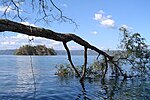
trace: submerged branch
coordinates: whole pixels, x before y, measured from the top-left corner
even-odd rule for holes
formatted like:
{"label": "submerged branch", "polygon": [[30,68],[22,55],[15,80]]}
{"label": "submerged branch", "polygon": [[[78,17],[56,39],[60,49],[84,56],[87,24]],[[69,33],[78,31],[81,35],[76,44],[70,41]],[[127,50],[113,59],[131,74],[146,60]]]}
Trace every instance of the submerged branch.
{"label": "submerged branch", "polygon": [[104,74],[102,78],[104,80],[106,74],[108,69],[108,62],[106,57],[104,57],[105,63],[105,68],[106,66]]}
{"label": "submerged branch", "polygon": [[82,72],[82,76],[81,77],[80,82],[83,82],[85,77],[87,64],[87,48],[85,46],[84,51],[84,64]]}

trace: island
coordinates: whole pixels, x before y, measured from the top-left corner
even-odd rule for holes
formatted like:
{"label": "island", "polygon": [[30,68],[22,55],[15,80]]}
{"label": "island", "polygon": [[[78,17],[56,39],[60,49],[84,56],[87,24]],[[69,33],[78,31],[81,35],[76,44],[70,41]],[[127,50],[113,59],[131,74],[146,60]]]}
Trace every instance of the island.
{"label": "island", "polygon": [[15,55],[56,55],[57,54],[53,48],[48,48],[44,45],[30,46],[32,45],[25,45],[21,47],[15,51]]}

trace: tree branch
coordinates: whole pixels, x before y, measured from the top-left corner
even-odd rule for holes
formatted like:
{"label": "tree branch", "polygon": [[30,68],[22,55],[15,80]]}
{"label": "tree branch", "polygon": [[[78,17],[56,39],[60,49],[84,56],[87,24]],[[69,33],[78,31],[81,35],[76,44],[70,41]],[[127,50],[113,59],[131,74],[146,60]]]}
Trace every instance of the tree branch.
{"label": "tree branch", "polygon": [[82,72],[82,76],[81,77],[80,82],[83,82],[85,77],[86,70],[87,62],[87,49],[88,48],[84,47],[84,64]]}
{"label": "tree branch", "polygon": [[75,29],[78,27],[77,23],[70,18],[67,17],[63,15],[63,14],[62,10],[55,5],[53,1],[54,0],[50,0],[51,3],[54,7],[55,8],[60,12],[60,17],[56,20],[60,20],[60,19],[64,21],[64,22],[68,20],[69,21],[74,24],[76,28]]}
{"label": "tree branch", "polygon": [[106,74],[108,69],[108,62],[106,57],[104,55],[105,64],[105,68],[106,66],[105,71],[103,75],[102,80],[104,80]]}
{"label": "tree branch", "polygon": [[68,47],[67,46],[66,42],[63,42],[63,44],[66,50],[68,55],[68,59],[71,65],[75,71],[78,77],[80,77],[80,75],[78,71],[75,67],[72,61],[70,52]]}
{"label": "tree branch", "polygon": [[11,1],[15,7],[15,8],[17,12],[17,17],[22,21],[23,21],[22,17],[20,15],[20,9],[17,5],[14,0],[11,0]]}

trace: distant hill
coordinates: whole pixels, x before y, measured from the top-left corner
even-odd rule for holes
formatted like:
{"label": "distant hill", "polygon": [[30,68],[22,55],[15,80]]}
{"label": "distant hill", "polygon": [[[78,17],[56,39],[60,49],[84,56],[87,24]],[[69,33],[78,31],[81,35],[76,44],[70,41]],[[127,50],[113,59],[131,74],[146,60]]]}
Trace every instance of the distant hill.
{"label": "distant hill", "polygon": [[[12,50],[0,50],[0,55],[14,55],[16,51],[16,49]],[[71,50],[71,54],[74,55],[83,55],[84,53],[84,51],[82,50]],[[67,55],[67,52],[64,50],[55,50],[56,54],[59,55]],[[97,53],[91,50],[88,50],[88,55],[97,55]]]}
{"label": "distant hill", "polygon": [[[17,51],[15,50],[0,50],[0,55],[15,55],[13,54]],[[84,54],[84,50],[71,50],[71,54],[74,55],[83,55]],[[64,50],[56,50],[54,51],[58,54],[56,55],[67,55],[67,52]],[[96,51],[88,50],[88,55],[98,55],[98,53],[94,52]],[[121,51],[118,50],[111,50],[108,52],[110,55],[114,55],[113,54]]]}
{"label": "distant hill", "polygon": [[[84,55],[84,50],[70,50],[72,56],[73,55]],[[106,51],[109,55],[113,55],[117,53],[122,52],[121,50],[108,50],[110,51],[104,50],[105,53]],[[64,50],[55,50],[58,56],[59,55],[67,55],[67,52]],[[98,53],[92,50],[88,50],[88,55],[98,55]]]}
{"label": "distant hill", "polygon": [[[83,55],[84,54],[84,50],[70,50],[72,56],[73,55]],[[67,55],[67,52],[64,50],[55,50],[58,56],[59,55]],[[89,50],[88,51],[88,55],[97,55],[97,53],[95,51]]]}
{"label": "distant hill", "polygon": [[12,50],[0,50],[0,55],[14,55],[14,54],[16,50],[14,49]]}

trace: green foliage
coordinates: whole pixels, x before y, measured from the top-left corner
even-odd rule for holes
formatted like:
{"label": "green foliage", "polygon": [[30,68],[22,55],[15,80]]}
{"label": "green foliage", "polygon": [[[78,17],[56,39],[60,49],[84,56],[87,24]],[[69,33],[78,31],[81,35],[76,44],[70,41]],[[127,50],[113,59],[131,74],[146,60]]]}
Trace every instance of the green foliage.
{"label": "green foliage", "polygon": [[44,45],[40,45],[34,46],[26,45],[24,46],[23,46],[16,50],[15,55],[56,55],[56,51],[55,53],[54,49],[50,48],[46,48]]}
{"label": "green foliage", "polygon": [[[70,76],[76,76],[76,73],[75,73],[73,68],[72,68],[70,64],[59,64],[61,65],[56,65],[56,70],[58,71],[54,74],[56,75],[65,77]],[[80,67],[77,67],[78,72],[80,69]],[[80,72],[81,72],[81,71],[80,70]]]}
{"label": "green foliage", "polygon": [[87,72],[87,77],[94,78],[103,76],[105,70],[105,66],[103,62],[101,61],[95,60],[94,63],[89,66],[88,65]]}
{"label": "green foliage", "polygon": [[121,59],[121,61],[127,63],[129,62],[131,66],[131,69],[135,72],[136,72],[141,75],[147,73],[149,73],[150,67],[150,50],[148,48],[148,44],[147,46],[146,41],[144,37],[143,39],[139,33],[132,33],[130,32],[126,29],[122,27],[121,26],[120,31],[123,32],[123,37],[121,41],[121,46],[119,46],[123,49],[124,53],[121,58],[127,58],[125,59]]}
{"label": "green foliage", "polygon": [[[96,61],[98,60],[94,61],[94,63],[88,66],[87,65],[86,74],[86,78],[99,78],[103,76],[105,70],[105,66],[103,62],[101,61]],[[70,64],[61,64],[56,66],[56,70],[57,70],[55,74],[56,75],[64,77],[72,76],[76,76],[76,74],[74,70],[71,66]],[[77,66],[76,68],[81,75],[82,71],[83,66]]]}

